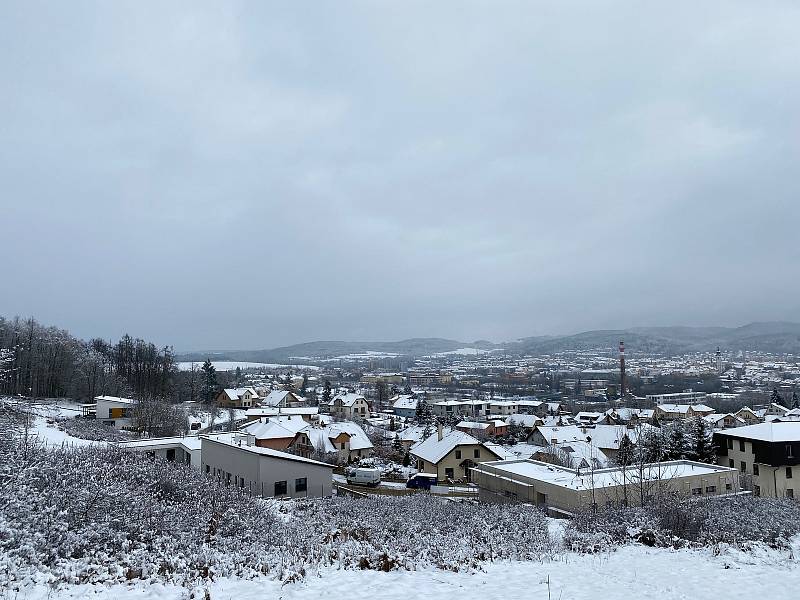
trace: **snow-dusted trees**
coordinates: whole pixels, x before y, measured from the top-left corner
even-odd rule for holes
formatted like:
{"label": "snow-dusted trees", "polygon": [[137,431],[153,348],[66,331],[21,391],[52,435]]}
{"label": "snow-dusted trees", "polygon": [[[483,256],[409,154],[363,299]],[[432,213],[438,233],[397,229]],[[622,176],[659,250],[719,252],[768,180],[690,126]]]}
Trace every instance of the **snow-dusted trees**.
{"label": "snow-dusted trees", "polygon": [[187,415],[184,409],[180,406],[168,403],[162,400],[154,398],[141,398],[132,406],[132,415],[135,425],[139,432],[150,437],[159,437],[176,435],[186,433],[188,425]]}

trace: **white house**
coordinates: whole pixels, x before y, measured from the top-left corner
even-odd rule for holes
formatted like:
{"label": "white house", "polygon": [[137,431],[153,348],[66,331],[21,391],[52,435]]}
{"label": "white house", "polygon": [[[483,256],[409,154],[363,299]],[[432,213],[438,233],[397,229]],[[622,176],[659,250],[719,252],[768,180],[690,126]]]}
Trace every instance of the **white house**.
{"label": "white house", "polygon": [[120,429],[134,426],[133,411],[136,401],[128,398],[108,396],[100,396],[95,397],[96,409],[96,418],[100,420],[105,424]]}

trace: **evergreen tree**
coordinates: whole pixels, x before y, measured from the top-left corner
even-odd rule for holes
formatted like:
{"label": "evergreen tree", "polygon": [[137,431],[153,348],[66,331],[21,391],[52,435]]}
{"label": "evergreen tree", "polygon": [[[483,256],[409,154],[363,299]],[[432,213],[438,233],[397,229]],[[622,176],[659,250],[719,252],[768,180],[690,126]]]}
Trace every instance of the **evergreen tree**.
{"label": "evergreen tree", "polygon": [[241,367],[237,366],[235,370],[235,384],[237,388],[241,386],[243,381],[242,372]]}
{"label": "evergreen tree", "polygon": [[331,389],[331,385],[330,381],[326,379],[324,382],[324,388],[322,396],[322,405],[328,406],[332,398]]}
{"label": "evergreen tree", "polygon": [[409,380],[407,378],[406,383],[403,392],[403,393],[407,395],[411,395],[413,393],[412,390]]}
{"label": "evergreen tree", "polygon": [[699,417],[695,420],[693,433],[694,441],[694,446],[693,459],[701,462],[712,463],[716,461],[716,450],[713,443],[713,433],[711,427],[703,418]]}
{"label": "evergreen tree", "polygon": [[406,467],[410,466],[411,462],[411,458],[409,453],[410,452],[406,451],[403,458],[402,463],[403,466]]}
{"label": "evergreen tree", "polygon": [[619,466],[624,467],[630,466],[634,462],[635,456],[635,448],[628,435],[625,433],[620,441],[619,448],[616,458],[616,461]]}
{"label": "evergreen tree", "polygon": [[800,398],[798,398],[798,395],[796,391],[793,391],[792,396],[792,408],[795,409],[800,408]]}
{"label": "evergreen tree", "polygon": [[785,407],[784,400],[777,390],[777,388],[773,388],[770,399],[771,402]]}
{"label": "evergreen tree", "polygon": [[668,435],[666,441],[666,447],[665,458],[672,460],[679,460],[687,458],[687,454],[691,454],[692,448],[691,440],[687,434],[685,425],[682,420],[678,420],[670,425]]}
{"label": "evergreen tree", "polygon": [[303,376],[300,392],[302,396],[306,396],[307,393],[308,377],[306,373],[304,373]]}
{"label": "evergreen tree", "polygon": [[202,397],[205,402],[209,402],[213,401],[218,389],[216,370],[210,359],[206,359],[201,369],[203,376],[203,380]]}
{"label": "evergreen tree", "polygon": [[379,380],[376,384],[376,397],[377,411],[379,412],[383,410],[388,399],[388,389],[387,385],[384,380]]}

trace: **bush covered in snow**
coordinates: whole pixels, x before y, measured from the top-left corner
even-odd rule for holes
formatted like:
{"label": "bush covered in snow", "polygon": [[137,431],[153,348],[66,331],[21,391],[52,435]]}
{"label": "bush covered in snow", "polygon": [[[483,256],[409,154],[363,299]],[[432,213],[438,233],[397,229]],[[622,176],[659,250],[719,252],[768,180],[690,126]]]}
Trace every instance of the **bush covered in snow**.
{"label": "bush covered in snow", "polygon": [[186,585],[217,576],[248,577],[264,574],[291,581],[320,566],[371,569],[410,569],[430,565],[446,569],[468,568],[496,558],[537,559],[551,552],[545,517],[534,508],[521,506],[504,508],[445,501],[422,494],[399,498],[337,498],[288,502],[261,500],[242,495],[239,489],[221,485],[189,467],[106,446],[45,449],[34,441],[17,439],[5,446],[0,472],[0,588],[19,586],[26,578],[53,583],[118,582],[134,579],[170,581]]}
{"label": "bush covered in snow", "polygon": [[95,419],[69,418],[65,418],[57,421],[58,427],[72,437],[95,441],[119,441],[131,439],[131,436],[124,433]]}
{"label": "bush covered in snow", "polygon": [[613,545],[635,541],[653,546],[683,547],[688,545],[701,546],[726,543],[746,548],[757,541],[782,548],[788,538],[800,532],[800,503],[794,500],[746,496],[727,496],[697,500],[683,500],[676,498],[643,508],[614,509],[593,514],[588,511],[577,515],[566,528],[565,539],[567,546],[577,551],[592,552]]}

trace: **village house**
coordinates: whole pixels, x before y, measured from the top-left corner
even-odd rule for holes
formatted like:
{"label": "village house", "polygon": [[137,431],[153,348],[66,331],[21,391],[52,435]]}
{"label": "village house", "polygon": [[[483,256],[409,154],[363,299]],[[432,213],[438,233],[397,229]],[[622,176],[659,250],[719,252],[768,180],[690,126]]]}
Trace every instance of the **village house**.
{"label": "village house", "polygon": [[332,456],[338,464],[344,464],[372,456],[374,452],[374,447],[368,436],[360,426],[355,423],[342,421],[328,424],[316,424],[299,430],[296,437],[290,446],[290,450],[295,451],[304,456]]}
{"label": "village house", "polygon": [[731,413],[724,414],[712,413],[712,414],[702,417],[704,421],[710,425],[714,429],[726,429],[744,426],[748,423],[743,419]]}
{"label": "village house", "polygon": [[453,431],[445,435],[440,426],[437,432],[413,447],[410,452],[415,459],[417,468],[420,472],[435,474],[440,481],[470,480],[470,468],[476,464],[491,460],[497,460],[501,457],[492,449],[469,434],[459,431]]}
{"label": "village house", "polygon": [[241,431],[253,436],[256,446],[272,448],[276,450],[286,451],[295,441],[299,432],[310,426],[300,415],[290,416],[265,417],[249,423],[242,427]]}
{"label": "village house", "polygon": [[695,417],[703,417],[714,413],[714,409],[702,404],[660,404],[655,409],[654,414],[654,418],[660,422],[664,422],[687,419]]}
{"label": "village house", "polygon": [[298,416],[305,420],[308,424],[319,418],[319,407],[300,406],[298,407],[256,407],[249,409],[245,412],[245,418],[249,421],[253,421],[265,417],[288,416]]}
{"label": "village house", "polygon": [[288,390],[272,390],[260,403],[262,407],[275,408],[281,407],[279,408],[299,407],[304,405],[305,399]]}
{"label": "village house", "polygon": [[221,408],[238,408],[247,409],[257,405],[259,398],[258,394],[253,388],[249,388],[224,389],[219,392],[216,397],[216,403]]}
{"label": "village house", "polygon": [[795,421],[787,422],[769,422],[715,432],[714,439],[718,457],[718,464],[737,469],[743,477],[742,487],[752,490],[755,496],[783,497],[794,498],[800,486],[794,483],[800,479],[800,422]]}
{"label": "village house", "polygon": [[508,431],[508,424],[501,420],[490,420],[485,422],[467,421],[462,421],[455,425],[455,429],[469,434],[481,439],[492,437],[501,437],[507,435]]}
{"label": "village house", "polygon": [[738,410],[735,414],[735,416],[743,420],[747,425],[751,425],[760,423],[763,419],[756,414],[751,408],[745,406]]}
{"label": "village house", "polygon": [[134,399],[120,397],[106,396],[98,396],[94,398],[95,404],[95,414],[97,419],[101,420],[103,424],[113,427],[117,429],[130,428],[134,426],[133,412],[136,402]]}
{"label": "village house", "polygon": [[405,418],[415,418],[418,400],[414,395],[395,395],[390,401],[392,404],[392,409],[395,415]]}
{"label": "village house", "polygon": [[367,401],[362,395],[354,393],[346,393],[335,396],[329,403],[329,413],[344,419],[353,420],[358,418],[363,419],[369,416],[369,406]]}

